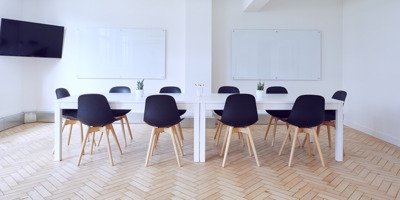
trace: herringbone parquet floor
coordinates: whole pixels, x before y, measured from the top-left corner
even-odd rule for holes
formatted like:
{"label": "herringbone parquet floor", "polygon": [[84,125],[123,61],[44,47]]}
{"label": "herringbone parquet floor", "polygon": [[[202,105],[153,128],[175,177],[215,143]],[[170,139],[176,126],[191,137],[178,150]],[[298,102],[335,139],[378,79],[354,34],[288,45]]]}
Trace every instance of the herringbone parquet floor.
{"label": "herringbone parquet floor", "polygon": [[[296,150],[293,167],[287,167],[290,149],[290,145],[286,146],[282,156],[277,156],[285,130],[285,126],[280,126],[277,134],[276,145],[272,148],[270,135],[266,143],[263,138],[266,127],[259,125],[252,127],[261,167],[257,167],[254,158],[249,156],[246,147],[242,147],[236,136],[234,136],[226,168],[221,167],[222,159],[219,155],[219,149],[214,146],[213,137],[214,129],[207,129],[207,163],[192,163],[193,155],[192,129],[184,128],[185,141],[184,150],[185,155],[181,160],[183,166],[178,169],[169,135],[161,135],[154,155],[150,160],[149,167],[144,167],[145,160],[151,128],[143,124],[133,124],[134,141],[122,150],[124,155],[120,156],[116,146],[112,145],[115,166],[110,166],[105,141],[95,148],[93,155],[84,155],[81,165],[76,167],[79,151],[79,132],[76,127],[73,131],[73,137],[69,146],[65,145],[68,134],[64,133],[63,156],[64,160],[60,162],[53,161],[52,149],[53,139],[53,123],[32,123],[23,125],[0,132],[0,199],[201,199],[400,199],[400,148],[349,128],[345,128],[345,145],[346,155],[343,162],[334,162],[334,148],[328,148],[325,129],[322,127],[321,145],[327,167],[322,167],[317,156],[308,156],[305,149],[300,147]],[[118,135],[120,129],[118,123],[115,127]],[[119,133],[119,140],[123,146],[123,139]]]}

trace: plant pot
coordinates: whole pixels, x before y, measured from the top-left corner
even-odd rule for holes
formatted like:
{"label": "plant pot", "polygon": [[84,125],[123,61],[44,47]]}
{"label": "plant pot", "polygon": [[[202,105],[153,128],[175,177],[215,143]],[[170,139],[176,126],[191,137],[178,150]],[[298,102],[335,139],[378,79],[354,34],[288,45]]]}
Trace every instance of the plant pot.
{"label": "plant pot", "polygon": [[264,90],[256,90],[256,97],[258,98],[262,98],[264,95]]}
{"label": "plant pot", "polygon": [[135,93],[137,97],[143,97],[144,93],[144,90],[136,90]]}

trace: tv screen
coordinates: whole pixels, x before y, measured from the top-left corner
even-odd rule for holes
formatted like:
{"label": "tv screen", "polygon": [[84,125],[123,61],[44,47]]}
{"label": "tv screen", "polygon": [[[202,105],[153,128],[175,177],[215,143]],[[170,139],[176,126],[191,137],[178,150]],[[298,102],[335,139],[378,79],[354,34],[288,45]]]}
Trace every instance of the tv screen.
{"label": "tv screen", "polygon": [[1,22],[0,33],[0,55],[13,56],[36,57],[58,58],[62,57],[63,40],[64,32],[64,27],[52,25],[44,24],[22,21],[7,19],[2,18]]}

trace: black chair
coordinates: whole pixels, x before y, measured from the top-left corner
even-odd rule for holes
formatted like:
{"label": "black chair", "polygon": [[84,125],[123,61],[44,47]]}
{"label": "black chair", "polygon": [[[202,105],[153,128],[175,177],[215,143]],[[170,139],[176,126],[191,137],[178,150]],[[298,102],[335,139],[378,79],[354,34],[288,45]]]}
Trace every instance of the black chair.
{"label": "black chair", "polygon": [[181,166],[179,156],[177,151],[179,150],[183,157],[183,153],[181,145],[179,145],[179,137],[176,131],[176,125],[180,123],[182,120],[180,117],[175,100],[172,96],[166,95],[151,95],[146,98],[144,116],[144,122],[153,127],[149,144],[145,165],[147,168],[149,159],[154,153],[155,148],[158,142],[159,134],[168,130],[171,136],[172,141],[177,161],[179,167]]}
{"label": "black chair", "polygon": [[[131,141],[133,140],[133,136],[131,131],[130,124],[128,120],[127,115],[131,110],[119,110],[113,109],[112,111],[114,115],[115,118],[120,121],[123,134],[125,147],[127,146],[126,136],[125,132],[124,123],[124,119],[127,126],[127,128],[129,132]],[[112,88],[111,88],[109,92],[110,93],[131,93],[131,91],[129,87],[125,86],[116,86]]]}
{"label": "black chair", "polygon": [[[181,89],[179,87],[173,86],[167,86],[160,89],[159,93],[181,93]],[[183,143],[182,141],[184,140],[184,139],[182,130],[181,125],[179,122],[177,125],[179,137],[180,137],[180,141],[179,141],[182,147]],[[186,110],[177,110],[179,111],[179,115],[181,116],[186,113]]]}
{"label": "black chair", "polygon": [[121,155],[122,155],[122,151],[114,130],[112,123],[116,121],[116,120],[106,97],[100,94],[85,94],[78,97],[78,119],[84,124],[89,126],[88,130],[83,141],[79,158],[77,165],[79,166],[82,158],[89,134],[93,133],[92,134],[92,143],[90,152],[92,155],[95,138],[95,132],[100,131],[106,134],[107,146],[110,161],[112,166],[114,165],[110,146],[109,135],[110,129],[114,138],[119,149]]}
{"label": "black chair", "polygon": [[[214,110],[215,115],[216,113],[217,122],[218,120],[215,136],[214,134],[214,138],[216,141],[215,145],[218,146],[219,140],[223,125],[220,121],[220,119],[223,113],[223,110]],[[233,94],[239,94],[240,92],[240,91],[237,87],[233,86],[222,86],[218,89],[218,93]]]}
{"label": "black chair", "polygon": [[[289,125],[288,131],[279,152],[280,156],[286,143],[289,137],[290,133],[293,128],[295,129],[295,133],[293,138],[298,138],[298,134],[302,132],[306,133],[306,137],[308,142],[308,155],[311,155],[310,144],[310,137],[311,133],[314,137],[315,144],[318,150],[322,165],[325,167],[325,165],[320,147],[320,146],[316,129],[324,120],[325,103],[325,99],[321,96],[315,95],[300,95],[296,100],[294,104],[290,114],[287,120],[285,120]],[[288,166],[291,167],[292,160],[297,139],[293,139],[289,162]]]}
{"label": "black chair", "polygon": [[251,156],[253,151],[256,160],[257,166],[260,166],[257,155],[254,143],[251,132],[249,126],[257,122],[258,118],[256,103],[254,96],[249,94],[231,94],[226,100],[223,112],[221,117],[220,122],[229,127],[227,132],[226,132],[224,141],[221,150],[220,157],[224,152],[222,167],[225,167],[226,159],[228,154],[232,133],[244,133],[246,136],[247,145],[250,156]]}
{"label": "black chair", "polygon": [[[267,128],[264,138],[265,141],[266,139],[273,120],[274,122],[274,126],[272,142],[272,146],[274,146],[274,142],[276,133],[277,124],[278,120],[283,120],[288,118],[290,113],[290,110],[266,110],[266,112],[270,115],[270,119]],[[286,88],[281,86],[271,86],[273,87],[268,87],[266,91],[266,94],[288,94],[288,92]]]}
{"label": "black chair", "polygon": [[[63,132],[66,125],[70,125],[70,128],[68,138],[68,143],[67,143],[69,146],[71,137],[73,125],[76,124],[80,126],[81,136],[81,144],[83,140],[83,130],[82,123],[78,120],[77,115],[77,109],[63,109],[62,112],[62,116],[65,120],[62,127],[62,131],[60,132]],[[68,97],[70,96],[70,94],[67,89],[63,88],[57,88],[55,91],[57,99]]]}
{"label": "black chair", "polygon": [[[327,128],[328,137],[329,147],[331,147],[331,138],[330,127],[335,127],[336,114],[335,110],[325,110],[325,117],[324,121],[317,129],[317,133],[319,136],[320,127],[324,124]],[[332,99],[343,101],[343,105],[345,101],[346,100],[347,92],[340,90],[338,91],[337,91],[333,94]]]}

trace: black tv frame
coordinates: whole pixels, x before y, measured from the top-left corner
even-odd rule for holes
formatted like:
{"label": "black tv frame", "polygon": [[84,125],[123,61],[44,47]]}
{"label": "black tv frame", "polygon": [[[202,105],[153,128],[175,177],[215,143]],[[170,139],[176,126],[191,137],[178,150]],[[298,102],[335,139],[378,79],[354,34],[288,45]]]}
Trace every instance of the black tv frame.
{"label": "black tv frame", "polygon": [[35,57],[54,58],[62,58],[62,54],[64,37],[64,27],[55,25],[46,24],[24,21],[9,19],[1,18],[0,37],[0,55],[9,56]]}

